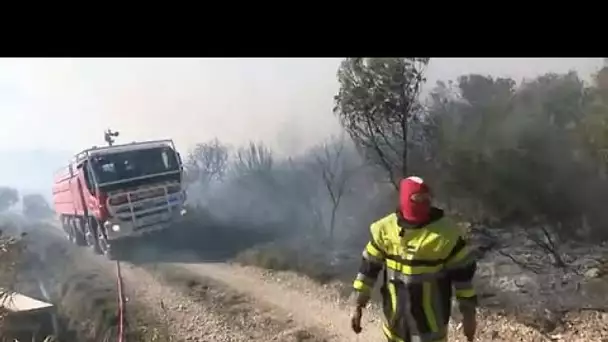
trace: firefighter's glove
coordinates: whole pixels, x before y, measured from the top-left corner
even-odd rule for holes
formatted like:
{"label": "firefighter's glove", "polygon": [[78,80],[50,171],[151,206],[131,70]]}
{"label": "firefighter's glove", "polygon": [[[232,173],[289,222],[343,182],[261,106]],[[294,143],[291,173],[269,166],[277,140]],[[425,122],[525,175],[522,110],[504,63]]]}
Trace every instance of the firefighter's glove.
{"label": "firefighter's glove", "polygon": [[351,327],[353,331],[357,334],[359,334],[362,330],[361,324],[362,316],[362,307],[358,305],[355,308],[351,317]]}

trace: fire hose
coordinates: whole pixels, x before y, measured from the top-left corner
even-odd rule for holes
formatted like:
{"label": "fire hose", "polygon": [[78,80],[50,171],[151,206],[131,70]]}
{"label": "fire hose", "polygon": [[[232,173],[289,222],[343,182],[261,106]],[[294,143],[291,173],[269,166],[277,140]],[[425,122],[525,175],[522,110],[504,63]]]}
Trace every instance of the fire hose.
{"label": "fire hose", "polygon": [[117,281],[118,303],[118,335],[117,342],[124,342],[124,337],[125,315],[125,299],[123,289],[123,281],[121,271],[120,263],[117,259],[116,263]]}

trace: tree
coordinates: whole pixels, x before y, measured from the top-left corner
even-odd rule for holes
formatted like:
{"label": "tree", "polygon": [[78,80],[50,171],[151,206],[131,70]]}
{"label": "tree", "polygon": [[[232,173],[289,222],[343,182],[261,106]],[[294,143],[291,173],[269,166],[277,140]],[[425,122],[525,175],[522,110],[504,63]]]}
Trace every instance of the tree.
{"label": "tree", "polygon": [[[445,196],[457,197],[452,208],[466,213],[469,218],[526,226],[525,233],[552,256],[556,265],[563,266],[557,238],[571,238],[581,225],[581,219],[596,210],[596,203],[604,203],[606,184],[593,176],[593,156],[581,150],[581,141],[608,141],[604,137],[606,125],[600,125],[608,116],[596,98],[595,107],[589,107],[591,94],[602,92],[588,90],[575,73],[562,74],[547,74],[524,82],[516,88],[514,80],[478,75],[461,76],[456,84],[439,83],[432,93],[428,119],[433,161],[432,169],[439,181],[436,188]],[[471,210],[461,208],[463,203],[473,203]]]}
{"label": "tree", "polygon": [[593,87],[587,91],[585,105],[584,116],[581,121],[576,130],[583,149],[594,158],[597,163],[598,176],[604,179],[608,178],[608,78],[608,67],[603,67],[595,76],[593,80]]}
{"label": "tree", "polygon": [[[496,78],[474,74],[459,77],[457,82],[439,82],[432,92],[426,123],[427,138],[430,151],[429,159],[433,165],[425,170],[434,183],[442,184],[437,190],[447,196],[457,198],[465,195],[481,198],[485,196],[493,196],[491,188],[493,180],[485,178],[487,171],[495,165],[492,159],[498,153],[509,151],[515,147],[511,127],[520,128],[506,123],[512,111],[515,82],[510,79]],[[467,211],[479,211],[476,207]]]}
{"label": "tree", "polygon": [[194,182],[198,181],[204,184],[207,184],[212,181],[221,181],[223,178],[227,170],[229,155],[229,148],[223,144],[216,138],[207,142],[197,144],[193,150],[189,153],[186,165],[186,170],[187,178],[190,182]]}
{"label": "tree", "polygon": [[237,150],[233,166],[233,170],[240,176],[258,175],[268,174],[273,168],[274,160],[272,150],[261,142],[250,142],[247,147],[242,147]]}
{"label": "tree", "polygon": [[19,195],[17,190],[9,187],[1,186],[0,187],[0,212],[7,210],[14,205],[19,202]]}
{"label": "tree", "polygon": [[35,219],[42,219],[51,217],[53,212],[45,198],[39,194],[29,194],[23,196],[22,200],[23,204],[23,212],[24,216]]}
{"label": "tree", "polygon": [[326,190],[331,202],[330,220],[329,227],[329,240],[333,243],[335,227],[336,214],[344,194],[347,189],[348,180],[352,177],[358,168],[358,166],[353,164],[351,158],[350,161],[344,137],[338,138],[334,137],[320,146],[315,154],[315,159],[314,168],[321,176]]}
{"label": "tree", "polygon": [[408,142],[409,124],[412,120],[419,119],[422,113],[422,107],[418,99],[422,84],[426,81],[423,75],[430,58],[348,58],[341,63],[338,72],[338,80],[340,84],[340,90],[334,98],[335,102],[334,113],[339,117],[341,124],[360,150],[387,172],[391,182],[397,188],[397,179],[407,175],[408,171]]}

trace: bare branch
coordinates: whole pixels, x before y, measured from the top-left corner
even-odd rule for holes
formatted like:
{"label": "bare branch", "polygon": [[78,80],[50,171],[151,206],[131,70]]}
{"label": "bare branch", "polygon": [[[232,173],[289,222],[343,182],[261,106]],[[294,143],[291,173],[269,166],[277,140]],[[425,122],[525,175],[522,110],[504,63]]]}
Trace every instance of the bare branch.
{"label": "bare branch", "polygon": [[221,181],[225,175],[228,166],[229,148],[221,143],[217,138],[204,143],[197,144],[195,148],[189,153],[186,165],[186,173],[190,182],[199,181],[204,183],[208,183],[214,180]]}
{"label": "bare branch", "polygon": [[332,205],[329,228],[330,241],[333,241],[335,226],[336,215],[349,180],[356,172],[360,167],[360,165],[352,163],[344,153],[345,149],[345,140],[342,135],[340,138],[333,138],[321,145],[315,156],[315,168],[320,174],[322,178],[324,186],[331,201]]}
{"label": "bare branch", "polygon": [[271,150],[261,142],[250,142],[248,146],[240,148],[237,150],[233,166],[233,170],[241,175],[252,174],[258,174],[269,171],[273,168],[274,162],[273,154]]}

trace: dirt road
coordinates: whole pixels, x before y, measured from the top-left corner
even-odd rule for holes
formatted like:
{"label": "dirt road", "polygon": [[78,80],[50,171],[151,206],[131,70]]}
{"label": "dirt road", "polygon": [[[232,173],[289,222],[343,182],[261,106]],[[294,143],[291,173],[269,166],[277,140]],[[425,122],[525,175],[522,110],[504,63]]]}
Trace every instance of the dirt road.
{"label": "dirt road", "polygon": [[[327,294],[320,293],[318,285],[296,276],[291,277],[283,275],[282,278],[254,268],[249,268],[223,263],[210,263],[188,264],[174,263],[170,264],[160,264],[148,268],[172,288],[179,287],[180,282],[188,288],[184,293],[200,302],[204,302],[210,291],[224,299],[216,301],[215,311],[226,315],[229,321],[238,323],[232,329],[240,329],[238,322],[253,321],[268,323],[254,328],[271,329],[271,334],[259,332],[251,334],[249,341],[329,341],[333,342],[352,341],[383,341],[379,329],[367,329],[358,337],[349,329],[349,310],[336,298],[332,298]],[[377,319],[366,317],[366,325],[371,328]]]}
{"label": "dirt road", "polygon": [[[381,341],[378,329],[368,329],[358,337],[348,329],[349,311],[336,301],[324,301],[324,295],[282,285],[265,271],[223,263],[186,264],[182,263],[157,263],[138,265],[122,262],[122,271],[128,303],[126,307],[145,312],[151,318],[150,327],[159,336],[171,336],[170,341],[206,341],[210,342],[233,341],[307,341],[311,342],[368,341]],[[110,281],[114,279],[116,272],[115,263],[93,254],[90,249],[72,246],[56,231],[43,233],[46,244],[52,243],[53,249],[62,246],[62,257],[76,264],[73,268],[82,272],[95,273]],[[304,281],[303,285],[313,285],[316,292],[319,286]]]}
{"label": "dirt road", "polygon": [[[370,307],[365,313],[363,325],[365,330],[359,335],[355,335],[349,328],[350,301],[344,295],[345,291],[337,286],[322,286],[304,277],[288,272],[274,272],[225,263],[161,263],[149,268],[150,272],[158,274],[170,284],[177,284],[194,279],[206,279],[207,285],[221,292],[237,294],[239,304],[251,308],[263,308],[264,314],[278,321],[290,322],[291,328],[287,328],[271,339],[263,339],[263,335],[251,336],[250,341],[359,341],[382,342],[386,341],[381,332],[380,310],[376,307]],[[588,313],[581,315],[577,313],[565,315],[562,321],[564,327],[551,333],[544,333],[520,323],[496,310],[479,309],[478,341],[510,342],[515,341],[568,341],[572,342],[596,340],[601,342],[608,337],[608,331],[605,327],[608,320],[608,314],[599,312]],[[465,342],[456,320],[451,326],[448,341],[453,342]],[[301,332],[300,338],[288,339],[286,333],[295,329]],[[224,309],[232,304],[224,301]],[[302,338],[308,334],[312,333],[314,337]],[[189,295],[197,295],[195,290]]]}
{"label": "dirt road", "polygon": [[375,312],[371,315],[366,315],[364,324],[367,328],[357,337],[350,329],[350,309],[342,298],[338,298],[333,291],[323,292],[323,288],[309,280],[295,275],[277,274],[270,272],[264,272],[258,269],[223,263],[202,263],[198,264],[173,264],[165,266],[180,268],[195,274],[206,275],[239,292],[246,294],[254,304],[271,307],[279,315],[290,317],[302,327],[318,328],[325,332],[328,341],[384,341],[380,332],[376,325],[378,318]]}
{"label": "dirt road", "polygon": [[[330,285],[322,286],[304,277],[287,272],[273,272],[226,263],[182,262],[151,262],[142,264],[122,263],[129,310],[144,312],[149,321],[144,326],[137,328],[153,332],[145,341],[199,341],[212,342],[233,341],[338,342],[355,341],[376,342],[385,341],[381,334],[378,308],[371,308],[364,313],[364,331],[358,336],[350,331],[349,324],[350,305],[338,286]],[[480,340],[505,341],[530,341],[561,340],[578,341],[575,336],[565,333],[557,337],[539,333],[532,329],[516,323],[499,314],[481,311],[479,328]],[[85,248],[74,247],[54,234],[54,241],[65,246],[67,256],[82,269],[87,269],[110,279],[115,278],[115,264]],[[452,329],[449,341],[463,341],[459,331]]]}

